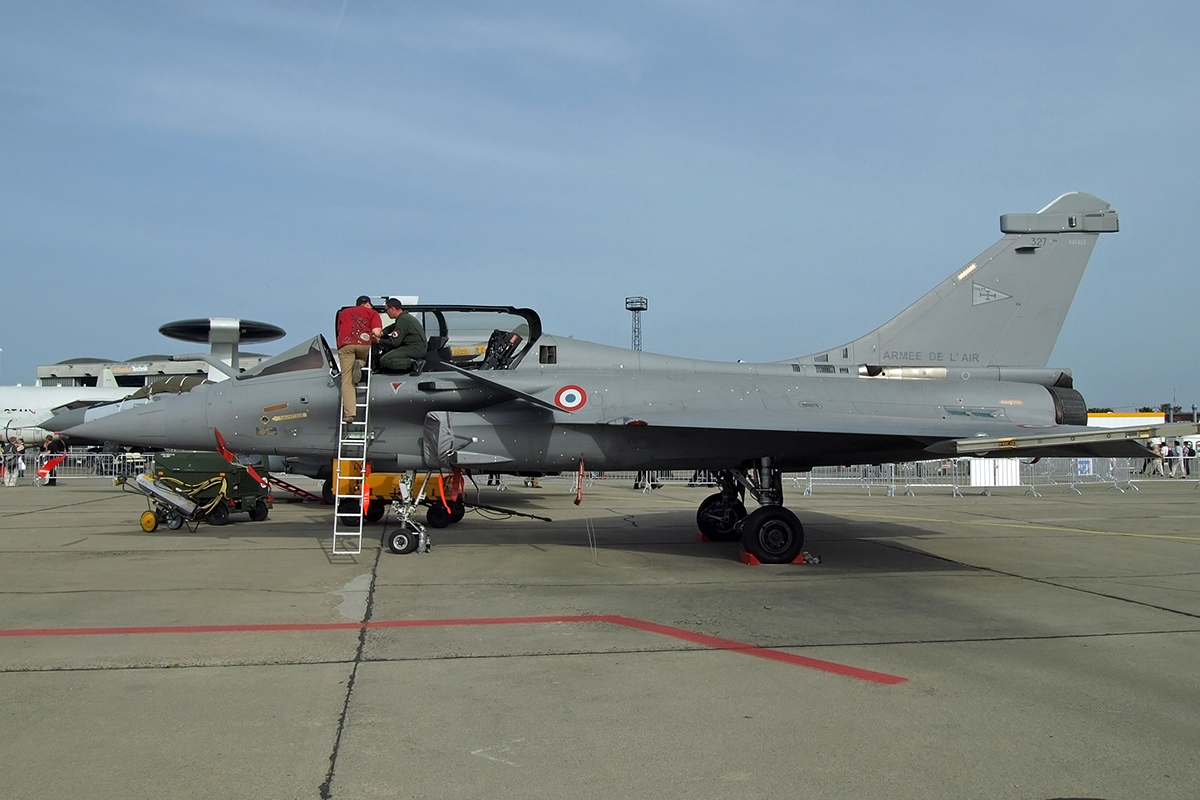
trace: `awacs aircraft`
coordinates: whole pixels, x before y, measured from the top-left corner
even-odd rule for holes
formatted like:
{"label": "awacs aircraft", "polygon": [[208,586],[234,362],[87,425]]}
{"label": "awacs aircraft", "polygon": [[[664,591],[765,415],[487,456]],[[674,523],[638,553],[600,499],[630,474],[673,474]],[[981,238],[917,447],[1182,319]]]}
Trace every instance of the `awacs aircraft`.
{"label": "awacs aircraft", "polygon": [[110,387],[6,386],[0,387],[0,423],[5,441],[11,437],[22,437],[28,442],[40,442],[54,426],[42,426],[57,411],[83,408],[119,400],[130,393],[131,389],[118,387],[115,382]]}
{"label": "awacs aircraft", "polygon": [[[720,490],[700,503],[697,524],[712,539],[741,539],[746,550],[765,562],[791,562],[801,551],[804,529],[783,501],[781,473],[825,465],[894,463],[953,454],[1010,455],[1017,448],[1034,455],[1145,455],[1142,445],[1111,431],[1102,436],[1086,429],[1086,405],[1067,370],[1045,366],[1099,234],[1118,231],[1117,214],[1106,202],[1086,194],[1069,192],[1036,213],[1001,216],[1003,238],[882,327],[845,345],[776,363],[732,364],[650,354],[545,334],[534,310],[509,307],[419,306],[409,310],[423,322],[431,342],[424,373],[371,376],[369,459],[376,469],[464,469],[485,472],[706,469],[720,472]],[[329,462],[338,450],[339,400],[337,366],[324,337],[319,336],[231,379],[149,403],[69,430],[93,438],[172,448],[214,449],[218,431],[236,454],[282,455]],[[742,500],[748,491],[761,507],[748,512]]]}

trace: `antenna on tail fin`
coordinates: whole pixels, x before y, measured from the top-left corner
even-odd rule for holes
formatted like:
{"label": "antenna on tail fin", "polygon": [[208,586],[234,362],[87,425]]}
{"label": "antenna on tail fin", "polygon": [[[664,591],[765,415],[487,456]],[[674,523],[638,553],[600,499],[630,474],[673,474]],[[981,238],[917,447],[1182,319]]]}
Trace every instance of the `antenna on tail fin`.
{"label": "antenna on tail fin", "polygon": [[1107,202],[1083,192],[1065,193],[1035,214],[1006,214],[999,217],[1003,238],[880,328],[845,345],[796,359],[801,364],[814,364],[817,371],[834,371],[839,365],[854,367],[934,366],[952,368],[1010,367],[1045,368],[1099,234],[1118,231],[1118,215]]}

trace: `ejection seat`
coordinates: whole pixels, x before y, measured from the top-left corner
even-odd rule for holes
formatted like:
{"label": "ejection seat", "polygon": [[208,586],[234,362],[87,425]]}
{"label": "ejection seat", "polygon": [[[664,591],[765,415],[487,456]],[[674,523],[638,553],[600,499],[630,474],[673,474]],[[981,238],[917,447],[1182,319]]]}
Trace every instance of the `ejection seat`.
{"label": "ejection seat", "polygon": [[517,332],[507,332],[497,329],[491,334],[484,358],[478,369],[483,370],[498,370],[507,369],[519,345],[524,340]]}
{"label": "ejection seat", "polygon": [[426,354],[424,371],[448,371],[444,364],[452,362],[452,354],[448,344],[448,336],[434,336],[428,338],[428,349]]}

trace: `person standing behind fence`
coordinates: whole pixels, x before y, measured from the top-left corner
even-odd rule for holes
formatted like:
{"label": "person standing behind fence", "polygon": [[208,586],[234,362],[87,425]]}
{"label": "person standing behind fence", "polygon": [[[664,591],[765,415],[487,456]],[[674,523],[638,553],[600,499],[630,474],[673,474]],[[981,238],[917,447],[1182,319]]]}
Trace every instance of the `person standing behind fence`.
{"label": "person standing behind fence", "polygon": [[11,437],[4,446],[3,451],[4,486],[15,486],[18,479],[20,458],[18,454],[16,437]]}
{"label": "person standing behind fence", "polygon": [[1175,440],[1172,445],[1171,453],[1172,457],[1170,476],[1172,477],[1187,478],[1184,452],[1179,441]]}
{"label": "person standing behind fence", "polygon": [[1151,475],[1157,474],[1163,476],[1163,458],[1162,445],[1156,442],[1152,447],[1153,454],[1148,460],[1148,465],[1144,474]]}
{"label": "person standing behind fence", "polygon": [[342,420],[348,424],[356,418],[356,399],[354,386],[358,383],[360,369],[355,362],[360,361],[365,365],[368,361],[372,344],[378,341],[382,331],[382,320],[378,312],[374,310],[369,296],[364,295],[357,298],[355,306],[343,309],[337,314],[336,325],[338,363],[341,374]]}
{"label": "person standing behind fence", "polygon": [[24,476],[27,466],[25,459],[27,449],[24,438],[18,437],[16,441],[16,448],[18,459],[18,476]]}
{"label": "person standing behind fence", "polygon": [[[65,442],[49,434],[45,439],[41,447],[42,460],[47,463],[65,453],[67,448]],[[57,484],[57,466],[49,471],[46,485],[53,486]]]}

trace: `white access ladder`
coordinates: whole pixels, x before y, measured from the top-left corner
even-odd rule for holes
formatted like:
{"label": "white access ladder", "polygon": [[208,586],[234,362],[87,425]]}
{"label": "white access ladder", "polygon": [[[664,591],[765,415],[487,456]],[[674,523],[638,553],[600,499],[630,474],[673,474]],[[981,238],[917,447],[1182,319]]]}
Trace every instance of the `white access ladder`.
{"label": "white access ladder", "polygon": [[338,454],[334,466],[334,521],[332,555],[356,555],[361,553],[364,516],[369,498],[366,483],[369,472],[367,456],[371,432],[370,426],[371,358],[369,354],[366,366],[366,380],[355,387],[355,419],[346,423],[339,404]]}

